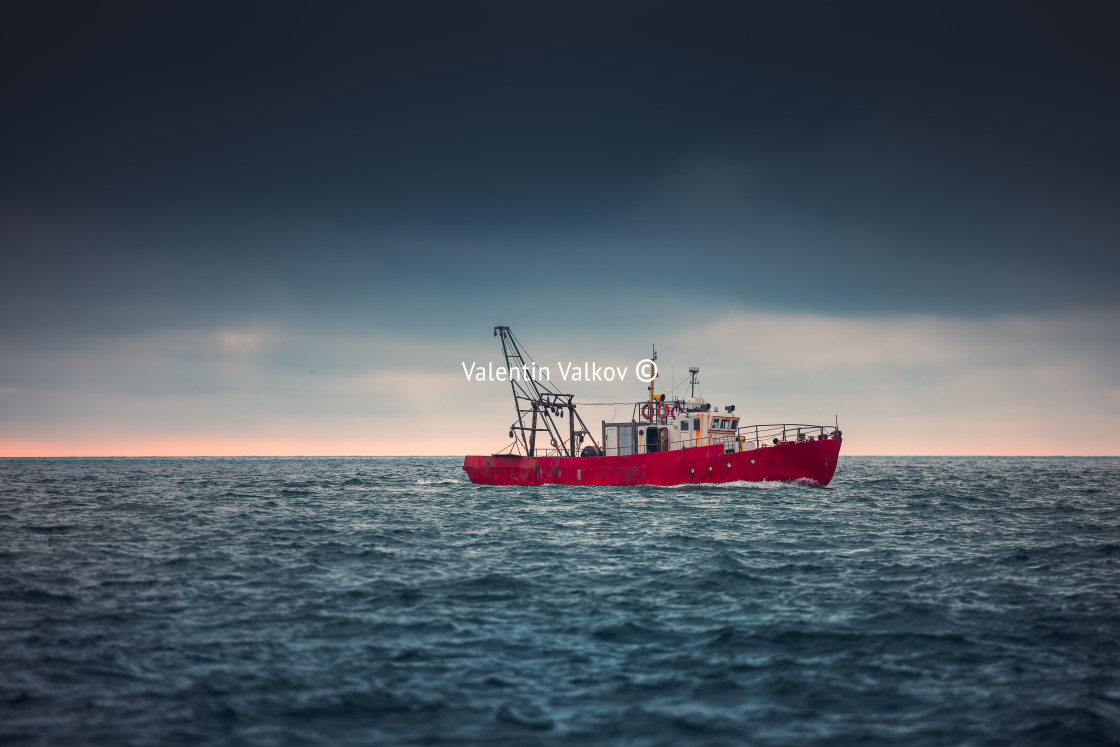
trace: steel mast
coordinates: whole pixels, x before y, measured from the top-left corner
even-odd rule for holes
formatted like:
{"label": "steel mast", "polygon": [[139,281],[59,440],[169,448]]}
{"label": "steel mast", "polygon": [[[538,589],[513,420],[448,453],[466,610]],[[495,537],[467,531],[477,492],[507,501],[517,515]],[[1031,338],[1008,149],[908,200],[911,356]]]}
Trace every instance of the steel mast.
{"label": "steel mast", "polygon": [[[547,433],[552,447],[565,456],[579,456],[578,447],[587,436],[598,449],[598,445],[576,410],[574,395],[560,393],[546,381],[536,379],[536,364],[525,352],[508,326],[494,326],[494,336],[500,336],[505,361],[518,419],[511,425],[510,434],[526,456],[536,457],[537,433]],[[569,425],[566,439],[562,433],[558,419],[562,419],[564,410],[569,411]]]}

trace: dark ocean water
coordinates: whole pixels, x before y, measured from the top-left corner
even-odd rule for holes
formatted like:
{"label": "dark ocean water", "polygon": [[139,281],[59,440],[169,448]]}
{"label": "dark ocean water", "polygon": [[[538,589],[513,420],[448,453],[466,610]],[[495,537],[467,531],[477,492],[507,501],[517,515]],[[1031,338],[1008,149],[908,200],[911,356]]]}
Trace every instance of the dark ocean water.
{"label": "dark ocean water", "polygon": [[829,489],[770,484],[700,488],[472,487],[453,458],[0,460],[0,742],[10,744],[906,744],[1096,744],[1120,741],[1120,459],[866,458],[844,457]]}

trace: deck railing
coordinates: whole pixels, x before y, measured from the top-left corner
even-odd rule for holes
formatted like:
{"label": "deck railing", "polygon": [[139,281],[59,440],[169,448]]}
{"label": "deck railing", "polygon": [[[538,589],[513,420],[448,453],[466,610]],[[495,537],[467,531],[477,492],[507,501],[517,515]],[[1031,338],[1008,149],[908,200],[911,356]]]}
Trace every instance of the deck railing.
{"label": "deck railing", "polygon": [[[708,437],[670,440],[669,451],[723,444],[726,453],[751,450],[789,443],[806,442],[840,437],[840,431],[832,426],[812,424],[758,424],[739,427],[733,434],[726,432],[711,433]],[[625,451],[625,455],[640,453],[631,446],[623,447],[619,446],[606,449],[605,456],[616,456]],[[567,456],[564,451],[553,449],[545,451],[538,450],[538,456]],[[633,426],[640,429],[645,424],[639,422]],[[643,438],[638,436],[639,447],[644,444]],[[653,428],[660,424],[654,423]]]}

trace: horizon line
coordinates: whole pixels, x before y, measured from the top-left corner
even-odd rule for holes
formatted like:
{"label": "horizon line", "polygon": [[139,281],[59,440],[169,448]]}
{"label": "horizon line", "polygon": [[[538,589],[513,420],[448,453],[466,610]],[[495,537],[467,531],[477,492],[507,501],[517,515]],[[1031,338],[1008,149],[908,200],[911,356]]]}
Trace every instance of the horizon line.
{"label": "horizon line", "polygon": [[[416,458],[465,458],[466,454],[346,454],[324,455],[298,454],[251,454],[229,455],[188,454],[180,455],[28,455],[14,456],[0,455],[0,459],[10,460],[19,459],[239,459],[250,458],[273,459],[336,459],[340,458],[359,459]],[[1120,454],[1112,455],[1058,454],[840,454],[839,458],[863,457],[886,458],[1104,458],[1120,458]]]}

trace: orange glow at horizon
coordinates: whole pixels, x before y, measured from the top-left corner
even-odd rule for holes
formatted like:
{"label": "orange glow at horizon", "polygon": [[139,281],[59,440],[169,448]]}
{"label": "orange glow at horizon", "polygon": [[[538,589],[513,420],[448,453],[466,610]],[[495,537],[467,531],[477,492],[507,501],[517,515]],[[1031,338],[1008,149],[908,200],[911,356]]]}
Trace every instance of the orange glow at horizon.
{"label": "orange glow at horizon", "polygon": [[[385,456],[490,454],[506,449],[512,408],[507,384],[466,380],[459,361],[494,360],[489,340],[466,342],[423,359],[428,344],[376,336],[364,339],[359,348],[393,353],[350,362],[347,369],[315,373],[276,366],[261,352],[272,349],[313,350],[317,358],[345,361],[355,345],[349,337],[315,338],[248,329],[133,339],[42,362],[43,367],[66,372],[59,380],[0,386],[0,457]],[[748,422],[839,422],[845,435],[844,456],[1120,456],[1120,390],[1115,383],[1116,347],[1098,343],[1114,334],[1112,321],[1085,314],[960,320],[931,317],[855,318],[735,313],[722,316],[705,326],[660,331],[679,371],[696,357],[703,365],[705,388],[698,392],[717,407],[735,403]],[[628,383],[577,383],[585,423],[595,432],[601,419],[629,416],[614,405],[644,394]],[[634,364],[600,341],[597,348],[575,334],[550,340],[550,359]]]}
{"label": "orange glow at horizon", "polygon": [[[251,456],[267,457],[400,456],[464,456],[470,454],[489,454],[503,449],[509,442],[499,437],[491,440],[438,439],[406,439],[394,440],[345,438],[319,441],[296,439],[239,437],[217,438],[195,437],[84,439],[0,439],[0,458],[70,457],[228,457]],[[1057,440],[1042,443],[1032,439],[960,439],[952,451],[946,450],[944,442],[935,439],[909,438],[904,440],[847,434],[841,456],[1082,456],[1103,457],[1120,455],[1120,442],[1116,439],[1103,439],[1093,448],[1071,451],[1069,445]]]}

